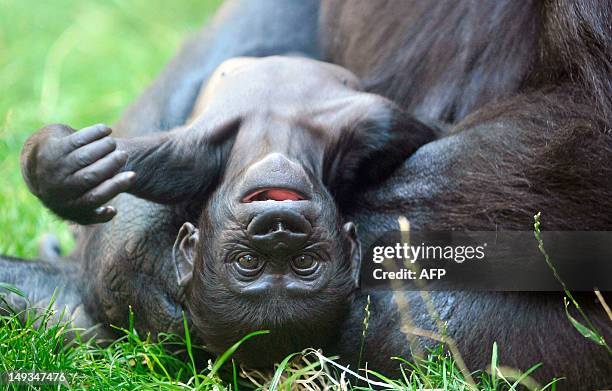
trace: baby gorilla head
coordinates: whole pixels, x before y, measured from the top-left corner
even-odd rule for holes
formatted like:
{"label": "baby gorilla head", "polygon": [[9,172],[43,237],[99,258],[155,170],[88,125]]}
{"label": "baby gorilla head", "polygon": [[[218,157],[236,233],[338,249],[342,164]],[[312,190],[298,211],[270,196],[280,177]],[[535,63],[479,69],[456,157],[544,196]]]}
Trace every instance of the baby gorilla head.
{"label": "baby gorilla head", "polygon": [[324,345],[340,329],[358,280],[360,257],[354,224],[342,221],[336,203],[338,194],[351,194],[353,185],[379,177],[411,153],[424,136],[413,136],[409,129],[415,122],[397,120],[405,118],[391,102],[379,96],[361,92],[357,78],[342,67],[301,58],[272,57],[261,59],[236,59],[224,64],[215,73],[199,97],[190,127],[196,131],[213,123],[236,123],[235,138],[226,156],[221,152],[214,158],[223,161],[219,182],[210,195],[201,215],[198,229],[186,223],[178,234],[174,255],[180,282],[186,286],[185,302],[194,324],[207,347],[220,354],[251,331],[270,330],[271,334],[250,339],[238,350],[237,359],[253,367],[267,365],[305,347]]}
{"label": "baby gorilla head", "polygon": [[342,224],[333,199],[320,180],[308,174],[304,165],[290,160],[282,154],[273,153],[249,167],[244,174],[224,181],[211,196],[199,223],[201,235],[193,228],[184,229],[182,251],[195,253],[192,277],[186,293],[186,300],[193,322],[207,347],[219,354],[251,331],[270,330],[271,334],[252,338],[237,351],[237,359],[250,366],[257,367],[280,360],[288,354],[310,346],[321,346],[337,332],[349,306],[351,295],[356,286],[359,258],[354,225],[350,223]]}

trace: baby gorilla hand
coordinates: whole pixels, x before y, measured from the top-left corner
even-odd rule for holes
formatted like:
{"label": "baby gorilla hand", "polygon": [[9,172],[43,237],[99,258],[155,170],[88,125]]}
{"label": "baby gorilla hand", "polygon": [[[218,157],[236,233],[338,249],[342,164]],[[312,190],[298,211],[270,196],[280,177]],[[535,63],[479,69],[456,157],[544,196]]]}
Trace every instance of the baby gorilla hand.
{"label": "baby gorilla hand", "polygon": [[127,190],[132,185],[135,173],[131,171],[121,172],[129,156],[126,152],[118,150],[116,141],[110,135],[112,130],[104,125],[96,125],[77,131],[65,125],[50,125],[41,129],[27,140],[22,153],[22,173],[29,188],[44,204],[61,217],[83,224],[92,224],[101,223],[111,220],[116,213],[115,207],[103,205],[114,197]]}

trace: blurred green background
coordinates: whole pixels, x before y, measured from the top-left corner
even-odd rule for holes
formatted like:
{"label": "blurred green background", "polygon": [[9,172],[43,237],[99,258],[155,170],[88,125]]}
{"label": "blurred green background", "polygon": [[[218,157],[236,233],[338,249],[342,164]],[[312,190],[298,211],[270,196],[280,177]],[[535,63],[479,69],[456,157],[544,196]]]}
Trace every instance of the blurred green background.
{"label": "blurred green background", "polygon": [[19,166],[20,150],[27,136],[47,123],[65,123],[77,128],[100,122],[110,124],[117,120],[120,114],[154,78],[176,51],[182,40],[188,33],[199,28],[218,6],[220,0],[183,0],[176,2],[161,0],[96,0],[0,0],[0,254],[24,257],[36,257],[40,234],[53,233],[61,240],[63,249],[68,251],[73,241],[67,225],[52,215],[30,194],[21,177]]}

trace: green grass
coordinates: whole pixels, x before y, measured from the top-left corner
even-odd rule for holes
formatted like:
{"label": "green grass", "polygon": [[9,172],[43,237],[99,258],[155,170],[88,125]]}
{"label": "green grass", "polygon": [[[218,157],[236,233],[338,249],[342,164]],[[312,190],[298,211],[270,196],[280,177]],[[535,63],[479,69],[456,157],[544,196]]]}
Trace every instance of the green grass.
{"label": "green grass", "polygon": [[[213,362],[202,363],[193,358],[202,347],[192,346],[188,333],[183,337],[161,334],[156,341],[149,336],[141,336],[134,330],[133,319],[127,329],[120,329],[121,337],[104,347],[78,340],[67,344],[64,338],[73,331],[66,325],[49,323],[49,311],[42,311],[40,315],[31,315],[20,321],[17,314],[0,317],[0,372],[16,370],[29,371],[33,370],[66,373],[68,385],[22,386],[11,385],[8,390],[40,389],[47,390],[70,389],[109,390],[209,390],[266,389],[283,390],[295,389],[306,383],[313,389],[337,389],[368,390],[372,387],[397,390],[417,390],[437,388],[448,390],[516,390],[520,383],[532,389],[555,390],[554,383],[541,387],[533,384],[527,375],[531,370],[537,370],[537,365],[522,375],[513,373],[498,366],[497,346],[493,347],[491,366],[495,375],[480,372],[471,374],[477,380],[475,385],[467,382],[450,355],[440,347],[431,351],[423,358],[414,363],[394,357],[403,374],[394,380],[372,371],[358,370],[359,379],[352,376],[342,376],[343,367],[312,349],[289,357],[278,365],[274,372],[266,373],[240,368],[230,359],[239,342]],[[258,332],[243,338],[257,338]]]}
{"label": "green grass", "polygon": [[[103,1],[83,0],[0,0],[0,150],[0,254],[31,258],[36,256],[39,236],[50,232],[59,237],[65,250],[71,248],[72,240],[68,226],[46,211],[28,191],[19,173],[19,153],[27,136],[46,123],[59,122],[78,128],[101,122],[112,124],[124,109],[155,76],[172,55],[185,35],[199,27],[204,19],[216,8],[218,1],[188,0],[173,2],[162,0]],[[62,370],[76,375],[71,387],[101,390],[231,389],[262,386],[285,389],[309,378],[312,385],[340,388],[341,384],[367,388],[367,382],[341,376],[338,365],[313,351],[287,359],[280,364],[275,373],[263,374],[238,368],[231,361],[231,351],[214,362],[198,364],[192,354],[201,347],[192,346],[188,336],[163,335],[157,340],[137,334],[132,327],[122,331],[123,337],[108,346],[79,341],[65,345],[64,336],[71,331],[66,325],[47,324],[44,312],[21,321],[16,315],[0,316],[0,372],[11,370]],[[417,364],[397,361],[404,375],[398,379],[388,379],[369,373],[368,378],[396,389],[441,388],[453,390],[475,389],[467,384],[451,356],[439,347]],[[512,389],[512,381],[500,379],[497,375],[473,374],[480,390]],[[493,349],[492,367],[497,367],[497,350]],[[45,389],[65,388],[49,386]]]}
{"label": "green grass", "polygon": [[197,29],[218,5],[219,0],[183,0],[179,3],[162,0],[101,1],[53,0],[45,1],[23,0],[0,0],[0,254],[12,255],[31,258],[36,256],[38,238],[45,233],[52,233],[59,237],[64,248],[70,248],[72,240],[67,225],[45,210],[28,191],[21,177],[19,167],[19,154],[26,137],[46,123],[65,123],[77,128],[100,122],[111,124],[118,119],[121,112],[152,80],[176,50],[186,34]]}

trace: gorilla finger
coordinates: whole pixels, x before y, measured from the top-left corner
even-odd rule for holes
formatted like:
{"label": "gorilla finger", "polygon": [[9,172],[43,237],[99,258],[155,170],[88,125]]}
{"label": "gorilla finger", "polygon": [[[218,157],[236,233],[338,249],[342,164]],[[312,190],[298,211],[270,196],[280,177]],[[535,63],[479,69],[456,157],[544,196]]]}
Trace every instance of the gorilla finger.
{"label": "gorilla finger", "polygon": [[79,216],[76,220],[79,224],[83,225],[87,225],[103,223],[110,221],[116,214],[116,210],[112,207],[108,206],[104,206],[96,209],[93,213],[82,216]]}
{"label": "gorilla finger", "polygon": [[112,131],[108,126],[101,124],[97,124],[83,129],[67,137],[65,147],[65,152],[67,153],[79,148],[94,141],[110,135]]}
{"label": "gorilla finger", "polygon": [[105,181],[94,189],[80,197],[76,202],[78,205],[86,205],[87,207],[103,205],[119,194],[128,190],[134,182],[135,174],[133,171],[119,173],[111,179]]}
{"label": "gorilla finger", "polygon": [[107,205],[95,209],[94,212],[96,215],[101,216],[109,214],[116,214],[116,210],[113,206]]}
{"label": "gorilla finger", "polygon": [[95,186],[112,177],[124,166],[127,161],[128,157],[127,153],[123,151],[114,151],[101,159],[86,167],[74,173],[73,177],[71,181],[78,187],[82,189],[90,189]]}
{"label": "gorilla finger", "polygon": [[97,161],[115,150],[117,146],[116,141],[110,137],[104,137],[104,138],[97,140],[78,149],[70,153],[67,157],[67,165],[72,169],[72,173]]}
{"label": "gorilla finger", "polygon": [[106,222],[112,219],[117,213],[116,209],[112,206],[108,205],[107,206],[103,206],[98,208],[94,210],[94,217],[97,222]]}

